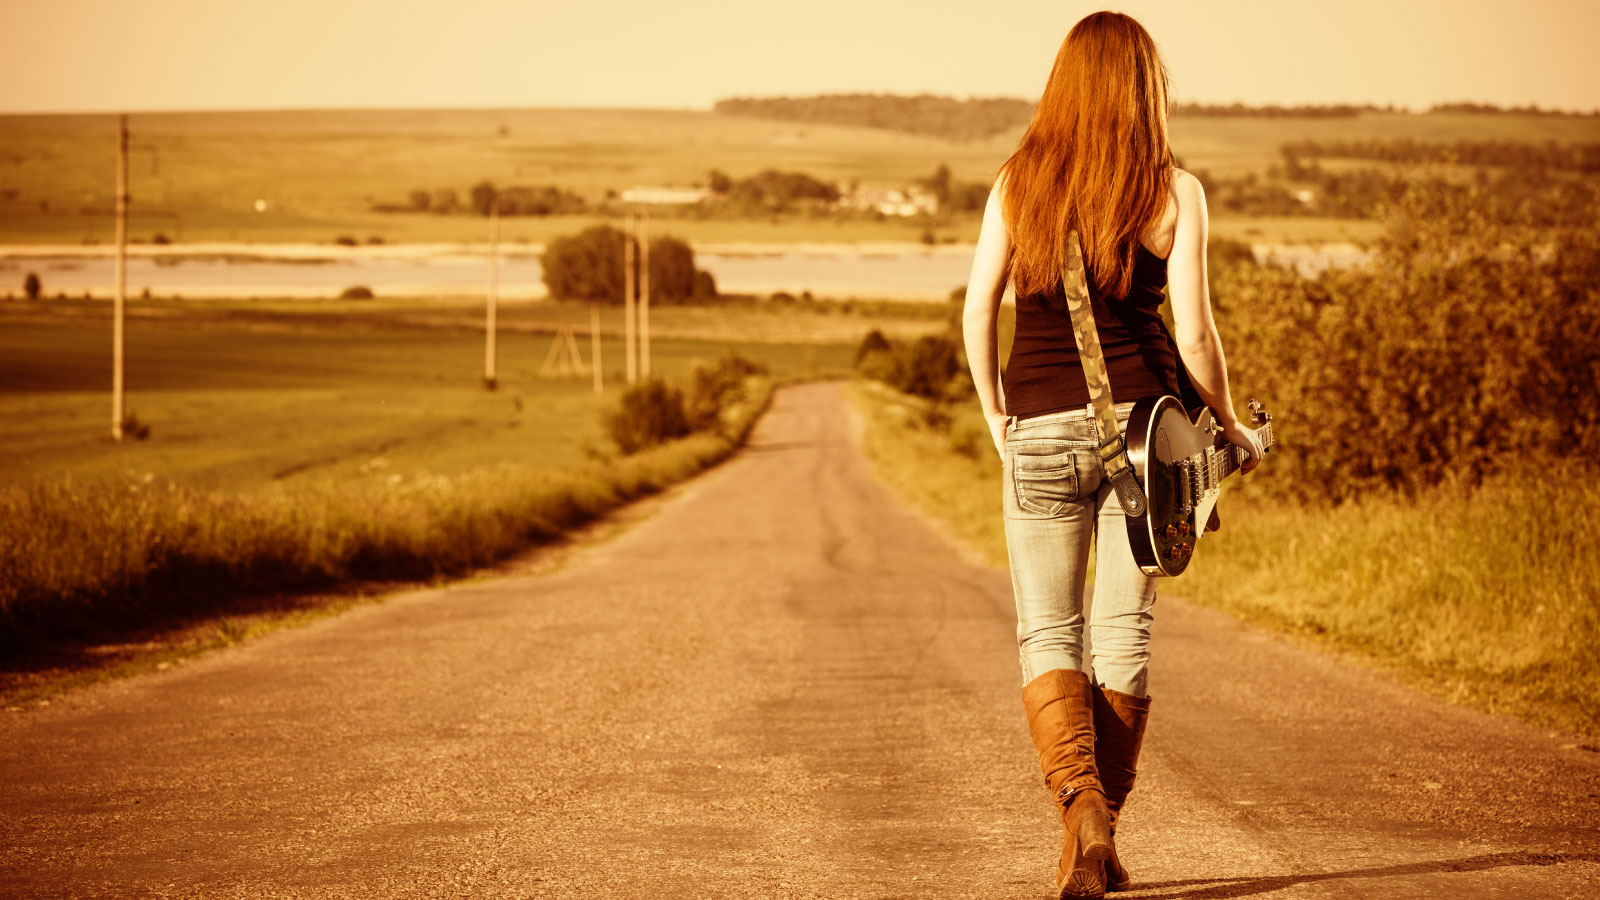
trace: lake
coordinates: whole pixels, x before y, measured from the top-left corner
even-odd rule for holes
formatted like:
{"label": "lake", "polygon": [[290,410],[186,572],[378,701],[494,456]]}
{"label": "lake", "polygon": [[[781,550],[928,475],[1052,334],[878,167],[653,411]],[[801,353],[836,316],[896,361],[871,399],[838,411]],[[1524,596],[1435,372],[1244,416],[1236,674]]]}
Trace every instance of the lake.
{"label": "lake", "polygon": [[[449,245],[400,245],[350,248],[303,245],[188,245],[130,248],[127,279],[129,297],[152,295],[194,298],[287,297],[333,297],[346,288],[362,284],[381,296],[477,295],[486,292],[489,273],[486,247]],[[817,297],[904,300],[942,300],[967,283],[972,247],[951,245],[918,250],[858,251],[834,248],[824,251],[698,252],[696,264],[712,274],[722,292],[763,295],[784,291],[797,295],[808,290]],[[38,273],[46,294],[110,296],[114,283],[114,261],[105,247],[13,247],[0,248],[0,291],[20,295],[26,272]],[[1261,245],[1255,248],[1258,258],[1295,266],[1307,275],[1332,266],[1358,265],[1368,260],[1368,253],[1350,244],[1321,247]],[[534,299],[546,296],[537,247],[513,246],[503,251],[499,273],[500,295],[509,299]]]}

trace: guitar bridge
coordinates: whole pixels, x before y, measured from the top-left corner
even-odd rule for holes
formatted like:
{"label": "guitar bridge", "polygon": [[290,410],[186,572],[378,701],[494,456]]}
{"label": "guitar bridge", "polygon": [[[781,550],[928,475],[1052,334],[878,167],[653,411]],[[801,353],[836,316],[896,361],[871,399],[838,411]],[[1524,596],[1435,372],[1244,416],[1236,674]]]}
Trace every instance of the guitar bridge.
{"label": "guitar bridge", "polygon": [[1193,460],[1186,460],[1179,461],[1176,467],[1176,473],[1178,485],[1177,494],[1180,500],[1180,512],[1184,515],[1191,514],[1198,502],[1198,479],[1195,472]]}

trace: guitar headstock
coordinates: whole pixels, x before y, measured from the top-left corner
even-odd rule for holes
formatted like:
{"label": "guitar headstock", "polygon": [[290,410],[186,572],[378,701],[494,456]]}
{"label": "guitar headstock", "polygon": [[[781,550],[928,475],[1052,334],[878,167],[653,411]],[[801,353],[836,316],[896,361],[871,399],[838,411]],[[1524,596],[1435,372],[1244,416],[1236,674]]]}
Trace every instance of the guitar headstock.
{"label": "guitar headstock", "polygon": [[1250,415],[1251,424],[1261,432],[1264,450],[1269,450],[1274,442],[1273,434],[1270,425],[1273,416],[1266,410],[1265,406],[1255,399],[1251,399],[1247,405]]}

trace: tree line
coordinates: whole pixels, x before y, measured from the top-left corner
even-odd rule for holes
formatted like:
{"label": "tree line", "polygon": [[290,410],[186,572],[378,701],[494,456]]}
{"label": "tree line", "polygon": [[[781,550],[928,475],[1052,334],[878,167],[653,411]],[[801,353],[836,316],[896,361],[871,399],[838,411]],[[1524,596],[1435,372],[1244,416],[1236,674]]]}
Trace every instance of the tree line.
{"label": "tree line", "polygon": [[518,185],[499,187],[486,179],[474,185],[463,194],[452,188],[418,188],[410,191],[405,203],[379,203],[372,206],[373,211],[391,213],[407,212],[414,213],[489,215],[498,198],[501,216],[538,216],[586,213],[592,208],[582,195],[554,185]]}
{"label": "tree line", "polygon": [[884,128],[956,140],[978,140],[1015,129],[1027,123],[1035,105],[1029,101],[1013,98],[975,98],[964,100],[928,94],[907,95],[863,93],[842,93],[802,97],[738,97],[719,100],[713,106],[713,112],[800,122]]}
{"label": "tree line", "polygon": [[[960,99],[929,94],[907,95],[864,93],[842,93],[810,96],[736,97],[719,100],[713,106],[714,112],[795,122],[881,128],[960,141],[985,139],[1024,128],[1032,115],[1037,103],[1019,98],[1004,97]],[[1173,104],[1173,116],[1233,118],[1351,118],[1366,114],[1412,114],[1408,110],[1393,104],[1352,103],[1295,105],[1191,102]],[[1570,112],[1544,108],[1534,105],[1503,107],[1492,104],[1459,102],[1435,104],[1425,114],[1488,114],[1556,116],[1598,116],[1600,112]]]}
{"label": "tree line", "polygon": [[[1305,145],[1284,145],[1284,162],[1263,175],[1220,176],[1201,169],[1194,172],[1206,189],[1208,204],[1214,210],[1246,216],[1310,216],[1363,219],[1379,218],[1408,195],[1420,194],[1412,203],[1434,202],[1440,209],[1468,204],[1483,218],[1496,223],[1546,228],[1591,225],[1600,214],[1600,180],[1553,166],[1481,166],[1466,176],[1429,174],[1398,168],[1327,169],[1314,158],[1306,163],[1299,154]],[[1398,159],[1410,152],[1419,160],[1447,154],[1451,145],[1433,151],[1420,144],[1411,150],[1383,148],[1376,144],[1351,144],[1355,149]],[[1497,158],[1486,149],[1480,156],[1484,159]],[[1517,158],[1514,149],[1503,158]]]}
{"label": "tree line", "polygon": [[1394,140],[1298,141],[1282,145],[1282,154],[1291,159],[1350,158],[1414,164],[1437,163],[1488,166],[1510,166],[1592,172],[1600,172],[1600,143],[1577,143],[1457,140],[1452,142],[1426,142],[1407,138]]}

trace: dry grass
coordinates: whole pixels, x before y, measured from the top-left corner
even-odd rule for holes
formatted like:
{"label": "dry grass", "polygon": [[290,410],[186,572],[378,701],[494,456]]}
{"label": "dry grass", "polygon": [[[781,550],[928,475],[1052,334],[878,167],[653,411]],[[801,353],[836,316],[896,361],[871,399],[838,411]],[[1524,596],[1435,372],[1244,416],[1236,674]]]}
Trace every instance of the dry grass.
{"label": "dry grass", "polygon": [[322,587],[367,578],[421,578],[462,573],[559,534],[630,501],[688,477],[726,457],[740,443],[770,396],[770,384],[761,380],[749,399],[728,413],[725,434],[697,434],[639,455],[555,467],[511,462],[450,476],[421,477],[354,488],[265,485],[241,491],[205,490],[172,482],[143,484],[111,480],[51,483],[0,489],[0,518],[13,524],[0,533],[0,633],[12,652],[35,635],[82,635],[195,614],[237,595]]}
{"label": "dry grass", "polygon": [[[1591,463],[1549,463],[1491,479],[1476,488],[1440,484],[1410,499],[1377,492],[1328,510],[1266,499],[1246,481],[1232,484],[1222,503],[1223,529],[1205,539],[1192,571],[1162,589],[1396,672],[1438,696],[1596,737],[1600,735],[1600,563],[1579,541],[1600,514],[1600,474]],[[878,474],[910,504],[931,516],[997,566],[1007,564],[999,501],[1000,469],[985,432],[974,455],[963,452],[983,423],[974,408],[956,411],[948,432],[922,422],[924,403],[873,383],[860,383],[852,392],[866,419],[864,442]]]}

